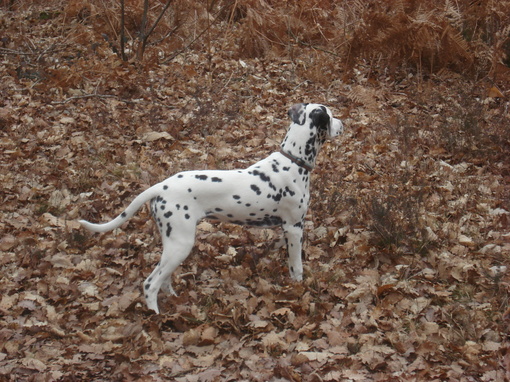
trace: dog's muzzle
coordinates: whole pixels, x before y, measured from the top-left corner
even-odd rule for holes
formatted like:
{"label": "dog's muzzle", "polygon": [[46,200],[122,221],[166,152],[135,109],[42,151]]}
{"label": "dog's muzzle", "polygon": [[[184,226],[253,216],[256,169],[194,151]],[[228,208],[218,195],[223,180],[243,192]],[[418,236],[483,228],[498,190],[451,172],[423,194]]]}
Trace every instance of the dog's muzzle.
{"label": "dog's muzzle", "polygon": [[333,138],[343,133],[344,129],[343,123],[339,119],[333,118],[332,119],[328,130],[328,134],[330,138]]}

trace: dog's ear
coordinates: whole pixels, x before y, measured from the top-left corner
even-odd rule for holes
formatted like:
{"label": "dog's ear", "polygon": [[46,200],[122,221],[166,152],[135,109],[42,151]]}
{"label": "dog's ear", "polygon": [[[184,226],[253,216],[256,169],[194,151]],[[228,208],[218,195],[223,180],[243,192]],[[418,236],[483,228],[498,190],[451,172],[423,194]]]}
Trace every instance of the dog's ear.
{"label": "dog's ear", "polygon": [[305,112],[305,108],[307,104],[302,103],[300,104],[296,104],[291,107],[288,112],[288,114],[293,123],[300,124],[298,125],[302,125],[305,123],[306,117]]}
{"label": "dog's ear", "polygon": [[320,106],[313,110],[310,114],[310,116],[314,125],[318,127],[327,127],[330,121],[330,117],[327,112],[326,108],[324,106]]}

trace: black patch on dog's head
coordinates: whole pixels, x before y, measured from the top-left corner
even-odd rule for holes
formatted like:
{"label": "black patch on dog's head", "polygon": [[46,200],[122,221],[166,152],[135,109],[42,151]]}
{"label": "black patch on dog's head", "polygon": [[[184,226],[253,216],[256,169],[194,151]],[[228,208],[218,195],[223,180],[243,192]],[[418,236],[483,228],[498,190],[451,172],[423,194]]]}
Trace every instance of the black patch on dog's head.
{"label": "black patch on dog's head", "polygon": [[312,120],[312,125],[321,128],[327,127],[330,121],[330,117],[327,112],[326,108],[324,106],[320,106],[310,112],[310,117]]}

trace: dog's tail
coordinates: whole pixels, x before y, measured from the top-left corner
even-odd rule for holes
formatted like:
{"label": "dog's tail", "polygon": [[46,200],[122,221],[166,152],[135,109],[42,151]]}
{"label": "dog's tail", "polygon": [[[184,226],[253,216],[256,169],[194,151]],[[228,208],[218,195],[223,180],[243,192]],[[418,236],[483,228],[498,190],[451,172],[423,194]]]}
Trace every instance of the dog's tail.
{"label": "dog's tail", "polygon": [[96,232],[105,232],[110,231],[119,227],[128,220],[141,208],[143,204],[159,195],[161,191],[161,187],[157,187],[160,185],[155,185],[138,195],[125,210],[125,211],[109,222],[100,224],[91,223],[85,220],[79,220],[79,223],[85,228],[91,231]]}

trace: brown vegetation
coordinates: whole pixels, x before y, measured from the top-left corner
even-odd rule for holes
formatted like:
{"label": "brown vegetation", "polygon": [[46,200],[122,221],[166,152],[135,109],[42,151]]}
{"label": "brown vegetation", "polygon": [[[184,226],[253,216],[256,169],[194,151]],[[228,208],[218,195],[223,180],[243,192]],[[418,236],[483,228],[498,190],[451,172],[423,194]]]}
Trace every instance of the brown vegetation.
{"label": "brown vegetation", "polygon": [[[120,0],[27,1],[5,0],[0,7],[0,129],[1,185],[0,230],[0,380],[58,381],[165,380],[188,381],[501,381],[510,379],[509,303],[510,135],[509,97],[510,75],[510,1],[366,1],[174,0],[164,13],[165,0],[151,1],[144,20],[144,0],[126,0],[123,45]],[[159,258],[160,241],[146,208],[122,230],[100,235],[84,232],[75,220],[105,221],[119,213],[138,192],[180,170],[244,167],[276,150],[287,126],[286,108],[301,100],[328,104],[345,123],[346,134],[325,146],[312,179],[312,200],[306,225],[304,283],[292,283],[287,276],[284,250],[273,249],[279,232],[203,222],[198,227],[196,249],[176,274],[174,285],[179,297],[160,296],[161,315],[153,315],[142,302],[141,284]]]}

